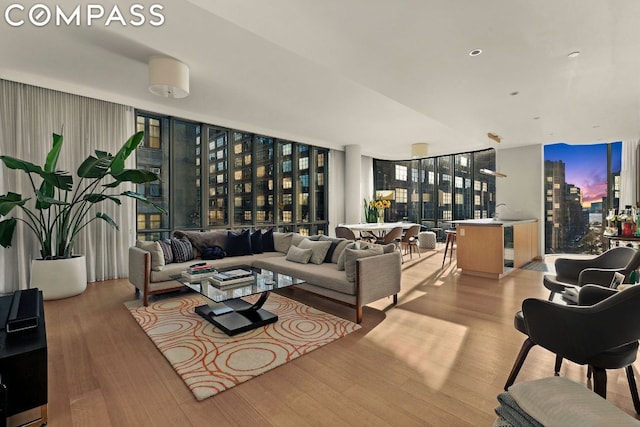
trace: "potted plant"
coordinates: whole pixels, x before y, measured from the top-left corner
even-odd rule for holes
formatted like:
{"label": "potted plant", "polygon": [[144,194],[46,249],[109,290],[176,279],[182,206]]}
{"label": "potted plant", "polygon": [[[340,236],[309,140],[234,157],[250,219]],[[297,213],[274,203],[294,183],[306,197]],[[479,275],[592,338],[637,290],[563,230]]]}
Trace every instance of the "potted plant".
{"label": "potted plant", "polygon": [[[0,159],[7,168],[24,171],[28,176],[33,194],[29,197],[11,192],[0,197],[0,226],[0,245],[6,248],[11,246],[18,221],[22,222],[38,238],[41,259],[32,261],[31,281],[30,286],[40,288],[45,299],[63,298],[81,293],[86,289],[86,263],[84,257],[73,253],[74,241],[80,231],[95,220],[102,220],[118,230],[118,224],[108,215],[99,211],[92,217],[91,208],[103,202],[121,203],[120,196],[131,197],[143,203],[153,205],[159,212],[167,213],[163,208],[148,200],[144,195],[131,191],[123,191],[117,195],[111,192],[125,182],[140,184],[156,181],[160,178],[150,171],[135,169],[125,169],[125,161],[143,140],[144,132],[138,132],[129,138],[115,155],[97,150],[80,164],[76,173],[79,179],[75,186],[70,172],[56,170],[63,141],[62,135],[53,134],[53,145],[46,158],[45,165],[41,167],[27,161],[2,155]],[[24,218],[8,217],[15,207],[24,212]]]}

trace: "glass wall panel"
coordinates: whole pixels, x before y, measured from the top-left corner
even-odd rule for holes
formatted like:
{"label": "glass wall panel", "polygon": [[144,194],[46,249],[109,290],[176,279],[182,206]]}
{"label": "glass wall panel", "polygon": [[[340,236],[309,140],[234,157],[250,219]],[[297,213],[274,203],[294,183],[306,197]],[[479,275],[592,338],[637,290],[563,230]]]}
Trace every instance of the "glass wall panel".
{"label": "glass wall panel", "polygon": [[473,203],[473,218],[484,218],[491,217],[495,210],[495,177],[481,173],[480,169],[486,169],[494,171],[496,169],[495,158],[495,152],[481,151],[473,153],[474,172],[473,177],[474,178],[473,189],[474,198]]}
{"label": "glass wall panel", "polygon": [[463,153],[454,155],[454,162],[455,166],[454,175],[454,219],[458,220],[463,219],[474,218],[473,205],[474,201],[473,188],[472,159],[473,157],[471,153]]}
{"label": "glass wall panel", "polygon": [[239,132],[233,132],[232,152],[231,154],[233,171],[233,220],[235,224],[253,224],[253,219],[252,208],[253,204],[252,183],[252,134]]}
{"label": "glass wall panel", "polygon": [[256,212],[256,216],[255,220],[256,224],[274,224],[274,218],[275,205],[274,196],[275,192],[274,185],[274,139],[269,137],[256,136],[254,141],[255,147],[255,162],[254,166],[255,174],[255,190],[256,200],[255,204]]}
{"label": "glass wall panel", "polygon": [[289,223],[293,222],[294,197],[294,162],[293,143],[286,141],[279,141],[277,145],[278,147],[278,174],[279,180],[278,187],[279,199],[278,203],[279,221],[283,223]]}
{"label": "glass wall panel", "polygon": [[437,158],[438,184],[437,183],[438,195],[438,220],[445,221],[449,221],[453,220],[453,206],[452,199],[453,179],[452,156],[442,156]]}
{"label": "glass wall panel", "polygon": [[298,183],[296,191],[297,197],[296,216],[297,222],[308,222],[310,210],[309,201],[310,181],[310,150],[308,145],[299,144],[297,145],[298,159]]}
{"label": "glass wall panel", "polygon": [[425,221],[427,226],[435,227],[436,222],[436,203],[437,199],[436,184],[436,162],[435,158],[426,158],[421,160],[422,192],[422,221]]}
{"label": "glass wall panel", "polygon": [[201,148],[201,125],[192,123],[176,120],[173,123],[172,159],[173,187],[172,207],[173,211],[173,223],[176,228],[202,228],[201,211]]}
{"label": "glass wall panel", "polygon": [[208,180],[209,184],[208,189],[208,226],[216,226],[228,224],[228,189],[229,181],[228,176],[229,172],[228,167],[228,131],[209,127],[208,132]]}
{"label": "glass wall panel", "polygon": [[[169,120],[165,118],[159,118],[148,115],[139,115],[136,119],[136,130],[145,132],[145,138],[136,150],[137,167],[151,171],[160,176],[160,181],[137,186],[137,192],[146,195],[150,200],[168,210],[169,206]],[[156,240],[169,232],[163,234],[163,230],[169,230],[169,215],[160,214],[149,205],[137,202],[137,238],[141,240]]]}
{"label": "glass wall panel", "polygon": [[[315,172],[316,170],[315,181],[315,201],[315,214],[313,219],[316,221],[323,221],[327,220],[326,214],[327,210],[326,201],[326,193],[327,189],[326,180],[328,176],[327,168],[328,156],[328,150],[324,149],[314,149],[316,159]],[[320,235],[324,233],[316,233]]]}

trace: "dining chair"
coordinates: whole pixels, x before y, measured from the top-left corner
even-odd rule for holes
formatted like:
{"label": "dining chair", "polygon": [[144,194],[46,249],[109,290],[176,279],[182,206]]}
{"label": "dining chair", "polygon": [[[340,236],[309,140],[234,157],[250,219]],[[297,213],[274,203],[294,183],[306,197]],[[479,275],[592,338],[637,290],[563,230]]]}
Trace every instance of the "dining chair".
{"label": "dining chair", "polygon": [[420,231],[421,226],[417,224],[407,229],[402,237],[401,242],[401,246],[405,254],[408,252],[412,260],[412,254],[414,250],[418,253],[419,257],[421,256],[418,244],[418,234]]}
{"label": "dining chair", "polygon": [[336,227],[335,228],[335,234],[337,238],[344,238],[348,240],[356,240],[356,237],[353,231],[347,227],[342,226],[338,226]]}
{"label": "dining chair", "polygon": [[394,243],[399,250],[399,245],[402,238],[403,226],[398,226],[393,228],[388,232],[380,239],[376,243],[384,245]]}

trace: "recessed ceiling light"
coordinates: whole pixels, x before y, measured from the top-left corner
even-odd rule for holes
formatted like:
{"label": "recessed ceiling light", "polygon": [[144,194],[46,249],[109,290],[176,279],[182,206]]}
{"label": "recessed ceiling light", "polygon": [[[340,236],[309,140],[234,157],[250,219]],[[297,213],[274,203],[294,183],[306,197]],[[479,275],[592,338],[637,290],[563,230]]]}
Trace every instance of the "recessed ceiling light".
{"label": "recessed ceiling light", "polygon": [[574,58],[580,55],[582,53],[579,51],[574,51],[570,53],[567,56],[570,58]]}
{"label": "recessed ceiling light", "polygon": [[592,128],[597,129],[595,128],[600,128],[600,125],[593,125]]}
{"label": "recessed ceiling light", "polygon": [[482,52],[482,50],[480,49],[474,49],[469,52],[469,56],[477,56],[481,54]]}
{"label": "recessed ceiling light", "polygon": [[538,120],[541,118],[539,116],[535,116],[534,118],[533,116],[533,120]]}
{"label": "recessed ceiling light", "polygon": [[511,96],[515,96],[519,94],[519,92],[517,91],[512,92],[510,94]]}

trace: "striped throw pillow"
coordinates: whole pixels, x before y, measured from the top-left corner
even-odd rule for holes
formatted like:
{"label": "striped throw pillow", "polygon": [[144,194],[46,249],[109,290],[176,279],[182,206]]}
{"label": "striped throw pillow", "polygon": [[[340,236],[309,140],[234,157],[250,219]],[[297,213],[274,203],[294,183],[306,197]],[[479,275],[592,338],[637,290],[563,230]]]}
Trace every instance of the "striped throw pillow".
{"label": "striped throw pillow", "polygon": [[172,238],[171,243],[173,255],[174,262],[178,263],[193,260],[195,256],[192,246],[189,240],[185,238],[181,239]]}

